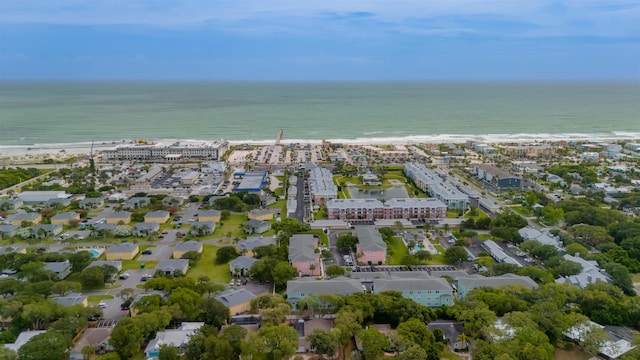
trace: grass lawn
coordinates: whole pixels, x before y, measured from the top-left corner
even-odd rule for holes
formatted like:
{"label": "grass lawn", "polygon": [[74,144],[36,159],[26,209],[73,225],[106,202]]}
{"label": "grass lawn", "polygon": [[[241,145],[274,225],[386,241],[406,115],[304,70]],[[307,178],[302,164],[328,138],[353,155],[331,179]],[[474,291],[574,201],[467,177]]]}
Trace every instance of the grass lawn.
{"label": "grass lawn", "polygon": [[113,300],[115,297],[112,295],[106,295],[102,294],[104,295],[91,295],[87,296],[87,299],[89,303],[94,303],[96,304],[103,300]]}
{"label": "grass lawn", "polygon": [[593,356],[577,348],[571,350],[567,350],[556,348],[554,355],[554,360],[587,360]]}
{"label": "grass lawn", "polygon": [[323,233],[324,232],[320,229],[315,229],[317,230],[311,230],[303,233],[306,234],[310,234],[319,235],[321,243],[328,247],[329,246],[328,239],[327,235]]}
{"label": "grass lawn", "polygon": [[640,273],[634,273],[636,274],[632,274],[632,280],[635,284],[636,283],[640,282]]}
{"label": "grass lawn", "polygon": [[460,360],[461,358],[459,355],[453,352],[447,347],[445,347],[445,348],[441,354],[439,359],[454,360]]}
{"label": "grass lawn", "polygon": [[490,240],[493,238],[490,234],[478,234],[477,237],[481,240],[483,241]]}
{"label": "grass lawn", "polygon": [[409,252],[407,248],[400,237],[394,237],[387,243],[388,249],[387,251],[391,250],[392,254],[387,254],[387,265],[399,265],[403,257],[409,254]]}
{"label": "grass lawn", "polygon": [[123,270],[129,270],[140,269],[140,265],[145,263],[145,269],[154,269],[157,265],[159,261],[157,260],[137,261],[139,260],[123,260],[122,262],[122,266]]}
{"label": "grass lawn", "polygon": [[198,277],[203,275],[209,277],[212,281],[217,282],[227,283],[231,280],[231,276],[229,272],[229,264],[216,264],[216,253],[219,248],[208,244],[203,245],[203,251],[202,256],[195,266],[188,271],[187,276],[197,279]]}
{"label": "grass lawn", "polygon": [[460,213],[459,210],[453,210],[447,209],[447,213],[446,218],[458,218],[460,217]]}
{"label": "grass lawn", "polygon": [[236,236],[240,237],[244,234],[240,225],[248,220],[247,216],[243,214],[231,214],[229,219],[224,220],[216,225],[224,224],[221,226],[217,226],[213,235],[213,237],[221,237],[226,236],[227,233],[231,233],[231,238]]}
{"label": "grass lawn", "polygon": [[279,197],[284,195],[284,189],[283,187],[279,187],[274,190],[274,195]]}
{"label": "grass lawn", "polygon": [[463,217],[467,219],[472,218],[475,220],[477,220],[483,218],[487,218],[488,216],[486,213],[479,209],[475,209],[475,215],[471,215],[471,211],[467,211]]}

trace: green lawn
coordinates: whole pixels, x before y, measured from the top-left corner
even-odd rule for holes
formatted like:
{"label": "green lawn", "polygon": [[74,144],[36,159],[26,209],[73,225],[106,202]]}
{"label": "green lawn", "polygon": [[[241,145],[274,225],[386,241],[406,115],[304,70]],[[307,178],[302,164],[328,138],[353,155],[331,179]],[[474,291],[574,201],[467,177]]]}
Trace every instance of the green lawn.
{"label": "green lawn", "polygon": [[284,189],[283,187],[279,187],[274,190],[274,195],[279,197],[284,195]]}
{"label": "green lawn", "polygon": [[140,264],[145,264],[145,269],[154,269],[157,265],[159,261],[157,260],[137,261],[139,260],[123,260],[122,263],[123,270],[129,270],[140,269]]}
{"label": "green lawn", "polygon": [[460,211],[458,210],[447,209],[447,213],[446,217],[449,218],[459,218],[460,216]]}
{"label": "green lawn", "polygon": [[388,248],[387,263],[389,265],[399,265],[403,257],[409,254],[409,252],[407,248],[400,237],[393,236],[387,244]]}
{"label": "green lawn", "polygon": [[532,216],[532,211],[529,209],[521,205],[512,205],[508,207],[521,215],[526,216]]}
{"label": "green lawn", "polygon": [[228,264],[215,264],[216,257],[216,253],[219,248],[208,244],[203,245],[203,252],[202,256],[195,266],[188,271],[187,276],[197,279],[198,277],[203,275],[209,277],[212,281],[217,282],[227,283],[230,281],[231,277]]}
{"label": "green lawn", "polygon": [[483,218],[487,218],[488,216],[486,213],[479,209],[475,209],[475,215],[471,215],[471,212],[469,211],[466,212],[464,216],[464,218],[472,218],[475,220],[477,220]]}
{"label": "green lawn", "polygon": [[632,274],[632,281],[635,283],[640,282],[640,273],[634,273],[636,274]]}
{"label": "green lawn", "polygon": [[[240,225],[248,220],[247,216],[243,214],[231,214],[229,218],[218,223],[213,237],[221,237],[226,236],[227,233],[231,233],[231,237],[239,237],[244,234]],[[224,226],[219,226],[221,222]]]}
{"label": "green lawn", "polygon": [[315,229],[317,230],[311,230],[303,233],[306,234],[312,234],[317,235],[320,237],[320,241],[323,245],[328,247],[329,246],[328,239],[327,235],[323,233],[324,232],[320,229]]}

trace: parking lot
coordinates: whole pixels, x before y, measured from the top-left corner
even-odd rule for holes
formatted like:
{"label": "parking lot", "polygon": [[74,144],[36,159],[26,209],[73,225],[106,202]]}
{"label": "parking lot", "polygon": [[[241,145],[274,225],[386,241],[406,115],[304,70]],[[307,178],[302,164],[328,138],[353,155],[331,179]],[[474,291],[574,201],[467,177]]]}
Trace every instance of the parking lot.
{"label": "parking lot", "polygon": [[426,265],[422,266],[357,266],[351,269],[354,272],[395,272],[406,271],[427,272],[431,274],[432,272],[445,271],[453,271],[457,270],[455,266],[449,265]]}

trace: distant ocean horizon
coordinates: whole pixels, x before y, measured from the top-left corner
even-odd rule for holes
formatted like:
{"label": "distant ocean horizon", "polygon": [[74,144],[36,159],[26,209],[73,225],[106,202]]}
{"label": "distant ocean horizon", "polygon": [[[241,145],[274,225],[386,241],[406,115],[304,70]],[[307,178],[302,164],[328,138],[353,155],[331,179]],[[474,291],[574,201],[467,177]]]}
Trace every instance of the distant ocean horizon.
{"label": "distant ocean horizon", "polygon": [[331,141],[357,143],[401,143],[458,142],[468,140],[492,142],[600,139],[640,139],[640,83],[636,82],[195,82],[169,81],[147,82],[104,81],[60,82],[0,82],[0,147],[107,142],[141,138],[153,141],[173,139],[227,140],[233,143],[273,143],[279,128],[283,130],[283,143]]}

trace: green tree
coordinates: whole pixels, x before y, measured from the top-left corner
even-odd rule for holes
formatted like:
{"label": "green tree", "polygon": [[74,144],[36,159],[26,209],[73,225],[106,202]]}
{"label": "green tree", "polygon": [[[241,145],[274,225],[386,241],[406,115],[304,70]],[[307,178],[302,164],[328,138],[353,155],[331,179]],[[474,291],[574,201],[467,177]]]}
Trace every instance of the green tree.
{"label": "green tree", "polygon": [[55,330],[48,330],[47,332],[37,335],[32,338],[19,349],[18,354],[20,360],[37,360],[68,359],[70,350],[73,345],[70,336]]}
{"label": "green tree", "polygon": [[80,251],[69,255],[69,261],[72,265],[71,272],[79,272],[83,270],[92,262],[93,258],[91,254],[87,251]]}
{"label": "green tree", "polygon": [[178,346],[174,346],[166,344],[161,344],[159,348],[158,360],[179,360],[180,358],[180,354]]}
{"label": "green tree", "polygon": [[223,304],[215,298],[205,298],[200,301],[198,305],[198,309],[200,313],[199,317],[208,325],[212,325],[218,329],[227,323],[230,316],[229,309]]}
{"label": "green tree", "polygon": [[359,332],[359,338],[362,343],[363,347],[363,354],[366,360],[373,360],[380,359],[384,356],[384,351],[389,345],[388,338],[374,327],[370,327],[369,329],[363,330]]}
{"label": "green tree", "polygon": [[427,359],[427,354],[425,350],[421,347],[415,344],[400,353],[395,359],[400,360],[420,360]]}
{"label": "green tree", "polygon": [[83,289],[96,289],[104,287],[105,279],[105,275],[99,267],[90,267],[81,272],[79,276],[80,283],[82,284]]}
{"label": "green tree", "polygon": [[358,240],[356,237],[350,234],[343,234],[338,237],[337,244],[336,243],[337,248],[343,251],[355,251]]}
{"label": "green tree", "polygon": [[331,278],[339,276],[343,276],[345,272],[343,267],[338,265],[330,265],[325,268],[325,273],[327,276]]}
{"label": "green tree", "polygon": [[77,282],[66,281],[62,280],[64,281],[59,281],[53,284],[51,291],[53,294],[57,294],[61,296],[63,296],[70,292],[78,292],[82,289],[82,285],[81,284]]}
{"label": "green tree", "polygon": [[179,320],[190,320],[195,319],[199,316],[200,310],[198,306],[202,299],[200,294],[190,289],[184,288],[177,288],[172,291],[168,299],[168,305],[173,306],[180,311],[174,312],[174,319]]}
{"label": "green tree", "polygon": [[272,275],[275,285],[279,287],[284,287],[288,281],[298,276],[298,270],[286,261],[282,261],[277,263],[273,270]]}
{"label": "green tree", "polygon": [[258,333],[263,339],[268,353],[268,357],[272,359],[280,359],[294,355],[298,344],[298,335],[293,327],[287,325],[269,326],[270,325],[261,327]]}
{"label": "green tree", "polygon": [[0,359],[7,360],[17,360],[19,355],[12,350],[3,346],[1,347],[0,348]]}
{"label": "green tree", "polygon": [[445,261],[450,264],[459,264],[467,260],[469,256],[463,247],[457,246],[452,246],[445,251]]}
{"label": "green tree", "polygon": [[216,263],[221,264],[223,264],[229,262],[229,261],[234,259],[238,256],[236,248],[232,246],[226,246],[219,248],[216,253]]}
{"label": "green tree", "polygon": [[233,324],[225,328],[221,336],[221,338],[225,340],[232,346],[234,352],[238,357],[242,352],[242,342],[246,339],[248,331],[240,325]]}
{"label": "green tree", "polygon": [[572,255],[579,254],[580,257],[585,257],[588,253],[588,249],[582,245],[578,243],[573,243],[566,245],[565,249],[566,253]]}
{"label": "green tree", "polygon": [[316,354],[329,356],[329,358],[333,358],[337,351],[339,347],[339,343],[338,338],[336,332],[327,331],[320,329],[314,329],[307,337],[311,347]]}
{"label": "green tree", "polygon": [[45,324],[49,322],[57,319],[63,316],[64,312],[63,308],[52,300],[50,298],[45,300],[29,303],[23,306],[21,316],[27,322],[31,323],[31,329],[36,330],[40,330],[44,329]]}
{"label": "green tree", "polygon": [[134,322],[131,318],[126,318],[121,320],[112,331],[109,342],[123,359],[129,359],[136,355],[140,350],[140,346],[144,339],[144,333]]}

